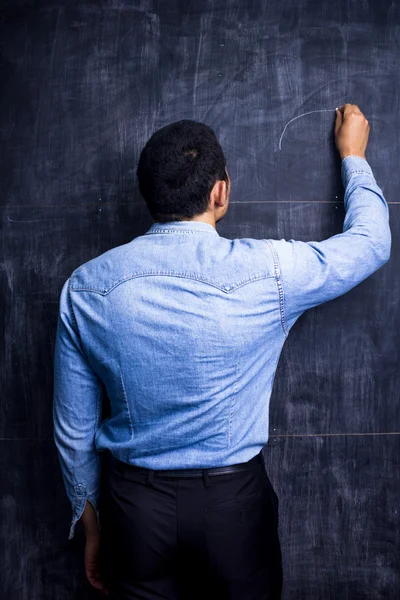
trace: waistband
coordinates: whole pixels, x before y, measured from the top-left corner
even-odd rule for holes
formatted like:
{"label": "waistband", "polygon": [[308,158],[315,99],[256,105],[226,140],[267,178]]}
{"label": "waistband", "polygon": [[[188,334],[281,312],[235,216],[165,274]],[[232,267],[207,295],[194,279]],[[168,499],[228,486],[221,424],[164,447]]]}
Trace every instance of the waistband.
{"label": "waistband", "polygon": [[122,473],[135,472],[141,472],[147,474],[151,473],[155,476],[168,477],[191,477],[214,476],[254,469],[261,465],[265,466],[262,450],[260,452],[247,462],[234,464],[227,466],[199,469],[154,470],[126,463],[118,459],[109,453],[109,460],[112,467]]}

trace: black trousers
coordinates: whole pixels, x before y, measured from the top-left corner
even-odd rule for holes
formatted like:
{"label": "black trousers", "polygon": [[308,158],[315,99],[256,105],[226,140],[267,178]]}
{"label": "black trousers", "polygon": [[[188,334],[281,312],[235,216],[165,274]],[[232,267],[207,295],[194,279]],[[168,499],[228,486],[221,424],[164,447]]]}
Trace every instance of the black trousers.
{"label": "black trousers", "polygon": [[110,591],[110,600],[205,600],[213,598],[220,600],[277,600],[281,598],[282,576],[281,552],[278,534],[278,499],[266,472],[262,452],[248,462],[239,464],[246,470],[213,475],[218,469],[201,469],[202,475],[189,477],[168,477],[165,471],[154,471],[128,465],[117,460],[108,453],[104,465],[100,510],[100,520],[102,532],[100,552],[103,574]]}

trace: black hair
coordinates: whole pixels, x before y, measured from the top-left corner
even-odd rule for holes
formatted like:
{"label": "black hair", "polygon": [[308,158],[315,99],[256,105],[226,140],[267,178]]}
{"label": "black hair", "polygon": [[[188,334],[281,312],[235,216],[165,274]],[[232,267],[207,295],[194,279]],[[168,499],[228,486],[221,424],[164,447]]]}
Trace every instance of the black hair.
{"label": "black hair", "polygon": [[146,203],[152,217],[157,222],[179,221],[190,219],[207,211],[209,205],[210,193],[217,180],[228,181],[224,154],[213,130],[205,124],[190,120],[180,120],[164,127],[155,132],[147,142],[141,153],[136,173],[138,178],[139,189]]}

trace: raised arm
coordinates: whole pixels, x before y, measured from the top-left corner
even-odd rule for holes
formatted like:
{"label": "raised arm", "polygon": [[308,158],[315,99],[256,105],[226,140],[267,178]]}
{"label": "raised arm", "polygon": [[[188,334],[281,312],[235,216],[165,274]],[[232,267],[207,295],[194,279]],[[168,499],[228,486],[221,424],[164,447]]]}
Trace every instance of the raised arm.
{"label": "raised arm", "polygon": [[286,335],[298,317],[306,310],[342,295],[357,285],[377,270],[389,260],[391,248],[391,237],[388,205],[374,177],[370,166],[364,157],[370,129],[367,120],[356,105],[346,104],[337,109],[335,131],[336,145],[342,159],[342,180],[345,187],[344,204],[346,212],[343,228],[343,232],[322,241],[268,240],[278,268],[278,275],[280,279],[283,299],[283,327]]}

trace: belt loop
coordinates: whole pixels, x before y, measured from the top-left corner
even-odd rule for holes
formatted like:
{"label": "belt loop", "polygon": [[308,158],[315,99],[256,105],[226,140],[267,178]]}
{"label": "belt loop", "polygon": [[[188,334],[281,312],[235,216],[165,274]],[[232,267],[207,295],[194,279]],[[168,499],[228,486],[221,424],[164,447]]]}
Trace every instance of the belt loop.
{"label": "belt loop", "polygon": [[155,487],[154,484],[154,471],[150,469],[148,470],[147,485],[149,485],[151,487]]}
{"label": "belt loop", "polygon": [[207,470],[204,470],[203,468],[202,472],[204,484],[205,487],[210,487],[210,483],[209,476]]}

